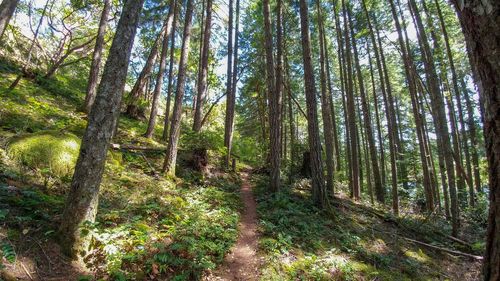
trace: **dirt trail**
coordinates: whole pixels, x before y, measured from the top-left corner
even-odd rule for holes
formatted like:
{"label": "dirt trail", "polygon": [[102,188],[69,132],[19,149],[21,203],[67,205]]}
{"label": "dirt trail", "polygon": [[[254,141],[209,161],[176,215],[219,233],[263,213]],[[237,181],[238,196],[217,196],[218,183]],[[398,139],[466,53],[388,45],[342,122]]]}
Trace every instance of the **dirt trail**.
{"label": "dirt trail", "polygon": [[224,262],[220,268],[207,280],[226,280],[251,281],[258,280],[260,260],[257,254],[258,242],[256,204],[252,192],[252,188],[248,180],[249,176],[248,172],[242,172],[241,198],[244,204],[244,209],[239,226],[239,236],[237,241],[230,252],[226,257]]}

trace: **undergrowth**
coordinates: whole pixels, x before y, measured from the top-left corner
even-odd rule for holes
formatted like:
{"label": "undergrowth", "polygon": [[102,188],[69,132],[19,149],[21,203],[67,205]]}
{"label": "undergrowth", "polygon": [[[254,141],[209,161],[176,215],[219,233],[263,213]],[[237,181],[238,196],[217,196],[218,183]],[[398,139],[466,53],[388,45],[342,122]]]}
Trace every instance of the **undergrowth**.
{"label": "undergrowth", "polygon": [[[274,194],[268,193],[266,176],[255,176],[256,185],[255,192],[257,197],[261,236],[260,249],[266,260],[261,280],[429,280],[449,277],[450,272],[442,265],[444,261],[442,253],[418,247],[405,241],[402,236],[411,237],[415,239],[429,239],[431,243],[448,247],[458,247],[447,243],[436,227],[428,225],[423,226],[416,220],[409,218],[398,220],[399,226],[373,216],[370,212],[354,205],[347,199],[334,199],[330,209],[325,211],[317,209],[310,200],[308,194],[289,186]],[[376,209],[372,209],[377,212],[386,213]],[[388,213],[387,218],[394,219]]]}

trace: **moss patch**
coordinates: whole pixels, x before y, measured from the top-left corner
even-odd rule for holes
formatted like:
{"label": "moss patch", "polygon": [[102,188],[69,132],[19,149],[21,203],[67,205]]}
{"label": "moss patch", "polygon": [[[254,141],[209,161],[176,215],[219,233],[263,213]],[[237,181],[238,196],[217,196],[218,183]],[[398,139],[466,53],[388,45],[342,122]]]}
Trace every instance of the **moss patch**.
{"label": "moss patch", "polygon": [[51,131],[46,131],[17,137],[10,142],[8,146],[8,153],[11,158],[21,164],[29,168],[48,173],[52,176],[61,177],[70,175],[73,171],[78,155],[80,144],[80,139],[76,136],[70,133]]}

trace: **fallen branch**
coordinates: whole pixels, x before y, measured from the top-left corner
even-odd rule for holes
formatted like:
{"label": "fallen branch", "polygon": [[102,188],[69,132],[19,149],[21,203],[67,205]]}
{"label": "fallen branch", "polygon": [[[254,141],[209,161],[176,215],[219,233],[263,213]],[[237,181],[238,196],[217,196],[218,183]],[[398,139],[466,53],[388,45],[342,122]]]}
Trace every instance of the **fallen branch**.
{"label": "fallen branch", "polygon": [[408,238],[403,236],[397,235],[398,236],[410,242],[424,246],[429,248],[434,249],[452,254],[459,255],[471,258],[477,260],[483,260],[483,257],[481,256],[472,255],[467,253],[465,253],[458,251],[440,247],[428,244],[423,242]]}
{"label": "fallen branch", "polygon": [[30,280],[34,280],[32,276],[25,266],[21,261],[20,263],[23,269],[27,275],[30,279]]}
{"label": "fallen branch", "polygon": [[142,152],[139,152],[139,153],[145,161],[150,169],[151,169],[153,174],[156,179],[160,178],[159,177],[159,176],[155,169],[146,157]]}

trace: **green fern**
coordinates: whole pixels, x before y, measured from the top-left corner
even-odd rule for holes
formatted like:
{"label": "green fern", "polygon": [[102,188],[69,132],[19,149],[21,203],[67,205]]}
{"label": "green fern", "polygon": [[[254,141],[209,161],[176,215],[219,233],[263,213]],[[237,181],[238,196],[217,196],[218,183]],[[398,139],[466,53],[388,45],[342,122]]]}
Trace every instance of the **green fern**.
{"label": "green fern", "polygon": [[11,263],[15,262],[16,258],[16,254],[14,249],[12,245],[10,243],[6,242],[2,242],[0,246],[1,254],[7,261]]}

